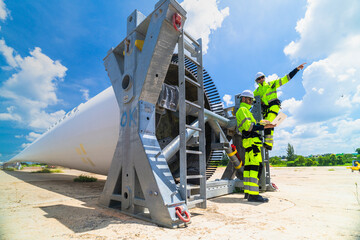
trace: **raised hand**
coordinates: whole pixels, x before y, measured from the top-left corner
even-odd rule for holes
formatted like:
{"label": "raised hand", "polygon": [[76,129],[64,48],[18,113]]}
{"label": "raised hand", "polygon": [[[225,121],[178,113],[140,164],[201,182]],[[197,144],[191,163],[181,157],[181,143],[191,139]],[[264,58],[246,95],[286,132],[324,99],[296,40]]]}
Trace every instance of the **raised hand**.
{"label": "raised hand", "polygon": [[301,70],[305,67],[303,66],[307,63],[304,63],[300,65],[296,68],[299,70]]}

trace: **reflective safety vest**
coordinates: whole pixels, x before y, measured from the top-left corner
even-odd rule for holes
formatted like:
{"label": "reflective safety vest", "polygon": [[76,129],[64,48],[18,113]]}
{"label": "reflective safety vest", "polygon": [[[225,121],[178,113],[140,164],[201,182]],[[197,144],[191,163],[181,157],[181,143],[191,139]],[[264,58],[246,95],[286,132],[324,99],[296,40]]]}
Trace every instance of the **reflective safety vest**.
{"label": "reflective safety vest", "polygon": [[[262,146],[262,142],[261,142],[259,133],[251,131],[256,123],[256,121],[250,111],[251,105],[242,102],[237,112],[236,111],[237,126],[240,133],[241,131],[243,141],[242,142],[245,149],[245,151],[250,151],[251,148],[255,148],[255,146],[260,147]],[[256,152],[258,151],[257,149]]]}
{"label": "reflective safety vest", "polygon": [[254,96],[260,96],[262,104],[269,105],[269,103],[278,99],[277,94],[277,88],[278,88],[287,83],[290,79],[288,75],[285,76],[279,79],[272,81],[268,83],[264,81],[262,85],[260,83],[258,87],[254,92]]}
{"label": "reflective safety vest", "polygon": [[250,111],[251,105],[250,105],[246,103],[242,102],[237,112],[236,113],[237,124],[239,132],[246,131],[251,131],[253,127],[256,123],[256,121]]}

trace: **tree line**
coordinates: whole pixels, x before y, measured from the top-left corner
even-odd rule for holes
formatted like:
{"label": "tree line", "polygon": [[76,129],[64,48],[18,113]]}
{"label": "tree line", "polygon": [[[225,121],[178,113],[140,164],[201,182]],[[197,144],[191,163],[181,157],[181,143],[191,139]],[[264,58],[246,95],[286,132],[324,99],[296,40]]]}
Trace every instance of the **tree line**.
{"label": "tree line", "polygon": [[[328,166],[347,165],[351,165],[353,160],[360,160],[360,148],[357,148],[356,151],[359,154],[356,156],[352,154],[326,154],[314,156],[305,157],[300,155],[296,155],[293,146],[290,144],[288,144],[287,149],[287,155],[282,157],[276,156],[270,158],[270,164],[277,166]],[[286,157],[286,161],[282,160]]]}

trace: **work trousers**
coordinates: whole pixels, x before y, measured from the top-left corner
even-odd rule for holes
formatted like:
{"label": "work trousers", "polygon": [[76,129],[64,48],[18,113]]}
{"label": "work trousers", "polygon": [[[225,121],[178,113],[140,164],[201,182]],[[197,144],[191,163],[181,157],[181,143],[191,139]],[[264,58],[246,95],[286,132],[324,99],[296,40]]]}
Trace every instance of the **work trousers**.
{"label": "work trousers", "polygon": [[[271,150],[273,146],[274,142],[273,137],[274,132],[274,128],[268,128],[264,130],[264,145],[267,145],[267,149]],[[267,109],[267,110],[264,115],[264,119],[269,121],[272,122],[276,117],[280,109],[280,106],[278,105],[274,105]]]}
{"label": "work trousers", "polygon": [[[244,187],[244,193],[247,193],[251,195],[259,195],[259,187],[258,183],[261,172],[260,172],[262,164],[262,161],[261,150],[259,146],[254,147],[256,148],[249,151],[245,151],[245,157],[244,174],[243,172],[244,180],[243,179]],[[254,153],[254,150],[255,150],[256,153]]]}

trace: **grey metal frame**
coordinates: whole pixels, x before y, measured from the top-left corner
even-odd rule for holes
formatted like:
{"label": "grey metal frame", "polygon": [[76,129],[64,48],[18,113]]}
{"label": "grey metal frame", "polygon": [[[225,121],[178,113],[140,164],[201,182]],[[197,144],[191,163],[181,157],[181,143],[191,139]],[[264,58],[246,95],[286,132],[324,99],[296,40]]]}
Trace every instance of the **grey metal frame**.
{"label": "grey metal frame", "polygon": [[[110,50],[103,61],[113,87],[120,111],[120,125],[119,138],[103,192],[99,200],[102,205],[118,209],[127,214],[153,222],[166,227],[174,227],[184,224],[176,215],[175,207],[180,206],[187,212],[187,206],[178,191],[176,185],[155,135],[155,106],[176,44],[180,33],[173,27],[172,18],[174,13],[181,14],[184,25],[186,13],[175,0],[162,0],[157,3],[153,12],[147,17],[135,10],[128,18],[128,35],[118,46]],[[145,40],[142,50],[135,46],[135,40]]]}

